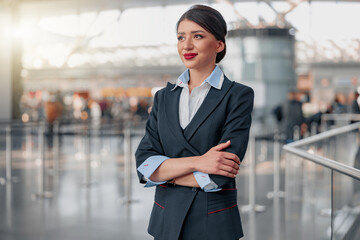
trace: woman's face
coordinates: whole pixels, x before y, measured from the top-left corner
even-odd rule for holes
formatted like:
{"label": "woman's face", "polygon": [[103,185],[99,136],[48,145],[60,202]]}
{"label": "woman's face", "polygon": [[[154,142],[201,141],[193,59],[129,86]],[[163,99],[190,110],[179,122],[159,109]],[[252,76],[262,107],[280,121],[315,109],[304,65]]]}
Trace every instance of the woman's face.
{"label": "woman's face", "polygon": [[209,32],[196,23],[192,21],[186,19],[179,23],[177,36],[178,38],[178,42],[177,46],[179,55],[182,61],[187,68],[191,69],[204,70],[209,68],[213,68],[216,62],[216,55],[224,49],[224,43],[216,39],[213,34]]}

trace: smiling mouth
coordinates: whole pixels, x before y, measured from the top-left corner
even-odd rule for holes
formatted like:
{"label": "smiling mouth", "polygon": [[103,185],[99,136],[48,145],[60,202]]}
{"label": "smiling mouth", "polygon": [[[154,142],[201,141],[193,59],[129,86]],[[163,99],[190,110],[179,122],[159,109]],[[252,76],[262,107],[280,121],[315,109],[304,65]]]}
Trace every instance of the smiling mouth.
{"label": "smiling mouth", "polygon": [[193,58],[197,56],[199,54],[195,53],[186,53],[185,55],[184,53],[184,58],[188,60]]}

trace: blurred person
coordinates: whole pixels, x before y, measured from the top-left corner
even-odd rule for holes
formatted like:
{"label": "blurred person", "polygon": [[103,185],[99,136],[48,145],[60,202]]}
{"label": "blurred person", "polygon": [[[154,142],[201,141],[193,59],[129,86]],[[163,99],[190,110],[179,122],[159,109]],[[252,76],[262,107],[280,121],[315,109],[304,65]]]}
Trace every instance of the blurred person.
{"label": "blurred person", "polygon": [[54,124],[56,120],[57,120],[61,117],[63,109],[63,105],[61,100],[60,93],[58,90],[55,94],[51,94],[48,99],[45,103],[45,108],[47,125],[47,129],[46,134],[48,146],[51,147],[53,146],[53,137],[54,131],[53,133],[54,128]]}
{"label": "blurred person", "polygon": [[138,104],[139,100],[138,97],[133,96],[129,98],[129,110],[131,118],[135,118]]}
{"label": "blurred person", "polygon": [[307,130],[307,128],[305,124],[304,125],[305,120],[302,109],[302,104],[297,98],[298,94],[294,91],[290,91],[288,94],[288,99],[282,106],[283,116],[284,116],[282,124],[283,129],[285,132],[286,138],[286,142],[288,143],[293,141],[294,139],[294,129],[297,125],[300,129],[300,135],[303,135]]}
{"label": "blurred person", "polygon": [[297,100],[297,93],[293,90],[288,92],[287,100],[282,104],[276,107],[273,112],[275,115],[277,120],[280,124],[280,127],[286,138],[285,142],[288,143],[292,142],[294,139],[294,129],[297,125],[300,131],[299,134],[302,135],[307,131],[307,126],[303,123],[305,123],[305,119],[303,115],[302,107],[302,103]]}
{"label": "blurred person", "polygon": [[205,240],[233,240],[241,238],[243,234],[239,211],[237,205],[237,192],[235,182],[235,178],[239,170],[239,165],[244,156],[247,146],[253,106],[254,94],[253,90],[246,86],[229,80],[217,65],[224,56],[226,51],[225,36],[227,32],[226,22],[217,10],[203,5],[195,5],[182,15],[177,23],[178,53],[187,70],[179,77],[175,84],[168,83],[167,87],[160,90],[155,94],[153,107],[147,122],[145,135],[141,141],[136,152],[136,161],[139,179],[141,183],[146,183],[145,187],[156,186],[155,198],[149,224],[148,231],[156,240],[186,240],[190,239]]}
{"label": "blurred person", "polygon": [[106,98],[105,97],[101,99],[98,103],[100,107],[101,111],[101,115],[102,117],[106,117],[108,114],[107,115],[108,107],[109,104]]}
{"label": "blurred person", "polygon": [[345,104],[345,98],[343,94],[338,94],[340,93],[336,94],[332,108],[333,109],[332,113],[337,114],[347,113],[346,112],[346,108],[344,104]]}
{"label": "blurred person", "polygon": [[360,114],[360,103],[359,92],[355,91],[354,94],[354,98],[351,105],[351,110],[353,114]]}
{"label": "blurred person", "polygon": [[140,120],[145,120],[147,119],[149,115],[148,110],[149,106],[147,101],[145,100],[147,99],[141,98],[143,99],[139,99],[137,106],[136,115],[140,117]]}
{"label": "blurred person", "polygon": [[[351,113],[354,114],[360,114],[360,103],[359,92],[357,91],[355,91],[353,95],[353,99],[351,103]],[[357,120],[352,120],[351,123],[353,123],[357,122]]]}
{"label": "blurred person", "polygon": [[275,118],[278,125],[280,125],[283,118],[283,116],[281,104],[279,105],[278,105],[274,108],[272,112]]}

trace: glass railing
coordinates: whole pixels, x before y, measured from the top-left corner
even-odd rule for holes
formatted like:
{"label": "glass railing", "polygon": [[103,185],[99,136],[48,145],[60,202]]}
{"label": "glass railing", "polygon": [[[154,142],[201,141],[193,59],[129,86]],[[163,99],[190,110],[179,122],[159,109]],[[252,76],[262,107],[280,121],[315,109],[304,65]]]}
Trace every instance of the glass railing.
{"label": "glass railing", "polygon": [[306,138],[284,146],[286,153],[285,194],[285,205],[286,239],[290,239],[294,240],[301,239],[360,239],[360,135],[359,130],[360,126],[360,122],[344,127],[333,129],[311,137]]}

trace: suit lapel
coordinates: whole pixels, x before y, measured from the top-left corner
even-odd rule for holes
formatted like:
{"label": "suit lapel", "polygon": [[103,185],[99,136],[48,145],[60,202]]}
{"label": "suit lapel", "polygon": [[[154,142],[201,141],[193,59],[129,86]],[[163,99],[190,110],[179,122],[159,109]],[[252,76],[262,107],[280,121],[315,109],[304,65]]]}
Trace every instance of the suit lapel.
{"label": "suit lapel", "polygon": [[199,127],[204,121],[215,109],[224,97],[229,90],[233,83],[225,77],[224,80],[222,87],[220,90],[212,87],[198,110],[191,121],[188,125],[184,130],[184,135],[186,139],[188,142]]}
{"label": "suit lapel", "polygon": [[185,139],[183,131],[180,125],[179,118],[179,100],[182,89],[183,88],[177,87],[175,90],[171,91],[172,88],[173,90],[174,85],[169,83],[168,84],[166,88],[165,101],[165,111],[169,126],[170,129],[173,134],[185,148],[192,152],[195,155],[200,155],[200,154],[194,147],[190,145],[186,139]]}

